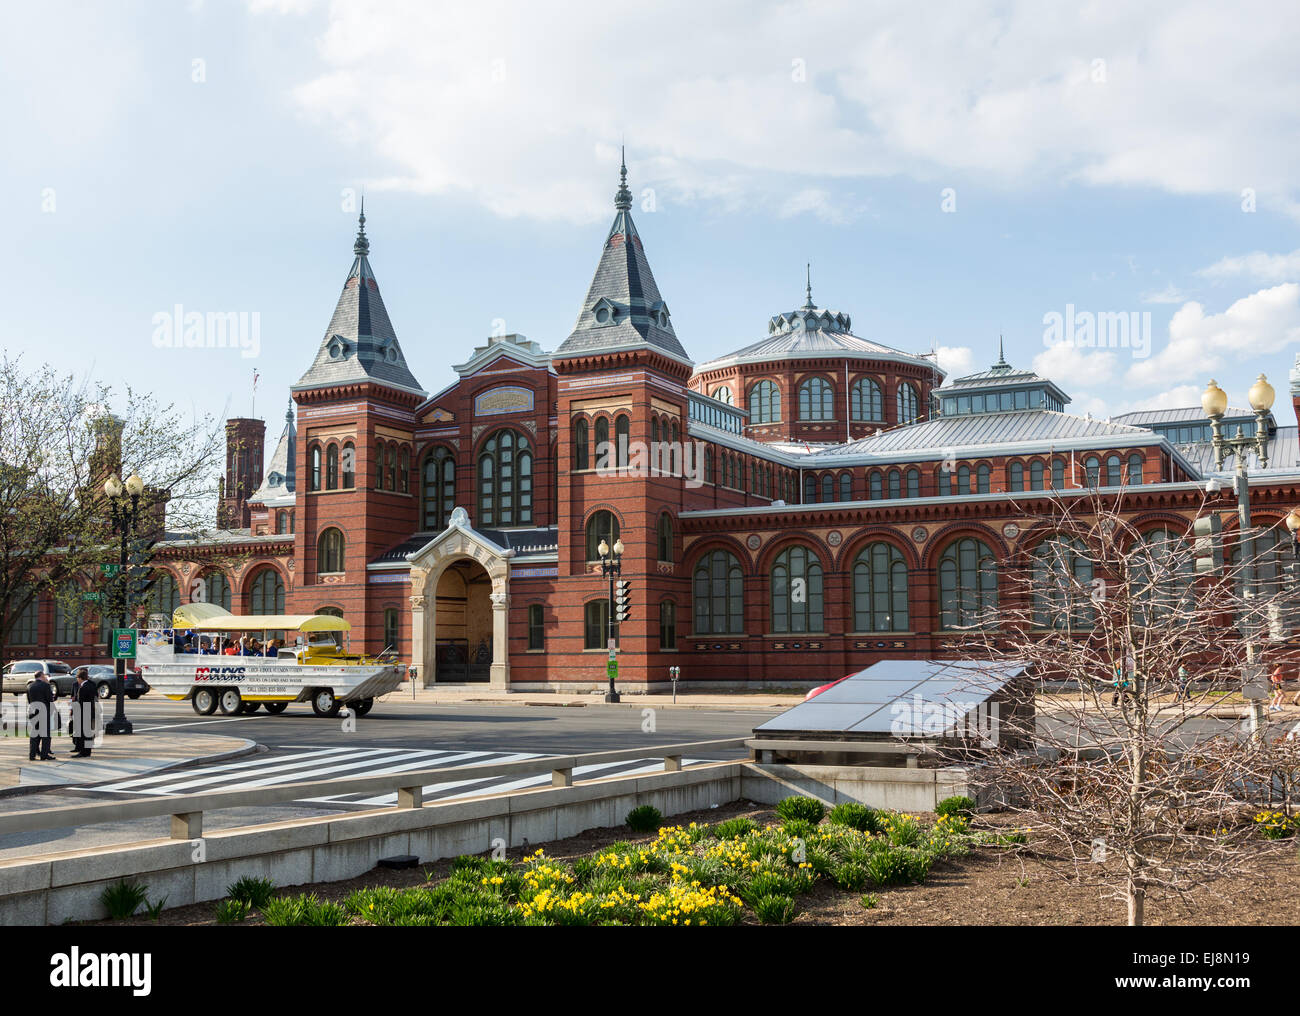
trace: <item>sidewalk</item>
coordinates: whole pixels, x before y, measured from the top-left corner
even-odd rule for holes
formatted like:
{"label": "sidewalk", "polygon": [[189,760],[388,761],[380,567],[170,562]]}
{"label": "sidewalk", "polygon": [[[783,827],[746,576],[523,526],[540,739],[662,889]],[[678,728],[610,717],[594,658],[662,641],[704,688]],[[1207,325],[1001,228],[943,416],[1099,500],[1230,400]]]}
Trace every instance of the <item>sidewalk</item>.
{"label": "sidewalk", "polygon": [[73,759],[71,739],[67,735],[53,737],[51,748],[58,762],[32,762],[28,760],[28,738],[7,733],[0,738],[0,795],[8,796],[31,789],[54,786],[69,787],[92,784],[154,772],[194,762],[213,762],[250,754],[259,749],[255,742],[237,737],[161,732],[142,733],[103,737],[102,744],[93,747],[91,759]]}
{"label": "sidewalk", "polygon": [[492,689],[487,685],[418,687],[413,691],[408,683],[383,699],[385,703],[415,702],[423,705],[480,704],[551,707],[655,708],[713,710],[784,710],[803,702],[804,692],[794,692],[786,694],[735,692],[688,692],[679,690],[675,704],[671,693],[652,694],[621,692],[621,703],[609,705],[603,701],[604,692],[505,692]]}

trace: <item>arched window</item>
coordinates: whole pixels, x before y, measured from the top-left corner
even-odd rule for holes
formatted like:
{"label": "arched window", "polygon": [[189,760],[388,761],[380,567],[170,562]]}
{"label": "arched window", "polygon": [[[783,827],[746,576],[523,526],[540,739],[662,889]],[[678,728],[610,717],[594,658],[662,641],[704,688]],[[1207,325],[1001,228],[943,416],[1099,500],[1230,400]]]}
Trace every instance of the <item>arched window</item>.
{"label": "arched window", "polygon": [[821,476],[821,499],[823,502],[830,503],[835,501],[835,495],[834,476],[829,472]]}
{"label": "arched window", "polygon": [[577,419],[574,425],[574,444],[573,448],[574,462],[573,466],[574,470],[585,470],[589,468],[589,450],[588,446],[589,432],[589,425],[585,419]]}
{"label": "arched window", "polygon": [[1129,485],[1141,485],[1143,481],[1142,475],[1143,471],[1143,457],[1137,453],[1132,453],[1128,460],[1128,479],[1127,481]]}
{"label": "arched window", "polygon": [[586,602],[584,609],[584,648],[590,650],[595,649],[604,650],[611,638],[617,648],[619,636],[617,623],[610,624],[607,598]]}
{"label": "arched window", "polygon": [[733,405],[733,393],[729,386],[720,386],[714,390],[712,397],[715,399],[728,405]]}
{"label": "arched window", "polygon": [[190,595],[192,601],[199,600],[213,603],[228,611],[232,611],[232,591],[230,583],[224,572],[218,571],[212,571],[202,576],[202,584],[197,587],[191,587]]}
{"label": "arched window", "polygon": [[673,562],[673,529],[672,520],[669,514],[664,513],[659,517],[658,532],[658,560],[662,562]]}
{"label": "arched window", "polygon": [[977,485],[976,492],[982,494],[986,494],[990,492],[990,484],[991,472],[989,464],[980,464],[977,468]]}
{"label": "arched window", "polygon": [[1093,564],[1082,541],[1057,535],[1043,540],[1033,551],[1032,605],[1034,624],[1042,628],[1073,629],[1092,628],[1094,621],[1092,602]]}
{"label": "arched window", "polygon": [[809,474],[804,476],[804,503],[811,504],[817,502],[817,487],[816,476]]}
{"label": "arched window", "polygon": [[84,630],[83,625],[82,588],[73,581],[62,587],[54,598],[54,622],[52,644],[59,645],[79,645],[83,642]]}
{"label": "arched window", "polygon": [[289,512],[281,510],[276,513],[276,534],[285,534],[289,532],[288,524]]}
{"label": "arched window", "polygon": [[853,383],[850,393],[850,407],[851,419],[855,421],[874,422],[883,421],[883,397],[880,385],[873,378],[863,378]]}
{"label": "arched window", "polygon": [[173,614],[180,605],[180,594],[178,585],[174,577],[168,572],[158,572],[148,592],[146,599],[147,613],[165,615],[169,627]]}
{"label": "arched window", "polygon": [[1151,625],[1192,604],[1194,593],[1195,571],[1190,547],[1183,537],[1164,528],[1157,528],[1144,534],[1135,542],[1128,556],[1129,592],[1135,615],[1141,623]]}
{"label": "arched window", "polygon": [[532,522],[532,450],[527,440],[522,434],[510,429],[502,429],[491,434],[481,447],[478,460],[478,524],[484,526],[508,526],[528,524]]}
{"label": "arched window", "polygon": [[318,538],[317,574],[338,573],[344,572],[344,540],[342,532],[338,528],[330,527],[323,531]]}
{"label": "arched window", "polygon": [[1094,488],[1098,486],[1100,481],[1100,462],[1098,458],[1094,456],[1090,456],[1085,461],[1085,478],[1086,486]]}
{"label": "arched window", "polygon": [[872,471],[869,478],[869,499],[874,500],[881,499],[883,495],[882,481],[881,474],[877,471]]}
{"label": "arched window", "polygon": [[399,450],[398,461],[398,490],[404,494],[409,493],[410,461],[410,456],[409,449],[404,446]]}
{"label": "arched window", "polygon": [[1030,489],[1036,491],[1040,491],[1044,489],[1044,466],[1042,460],[1034,460],[1030,466]]}
{"label": "arched window", "polygon": [[957,469],[957,493],[960,495],[969,495],[971,492],[970,477],[970,470],[969,466],[963,465]]}
{"label": "arched window", "polygon": [[439,446],[426,453],[422,471],[423,528],[428,531],[439,531],[446,528],[455,500],[455,458],[447,447]]}
{"label": "arched window", "polygon": [[596,468],[600,470],[607,470],[612,468],[615,462],[614,450],[610,442],[610,427],[608,417],[597,417],[595,425],[595,442]]}
{"label": "arched window", "polygon": [[749,421],[750,425],[778,422],[781,417],[781,399],[779,390],[774,382],[766,379],[757,383],[749,391]]}
{"label": "arched window", "polygon": [[781,553],[774,563],[771,574],[771,614],[772,632],[776,634],[818,632],[824,631],[823,598],[823,572],[819,561],[809,550],[801,546],[793,546]]}
{"label": "arched window", "polygon": [[310,490],[314,492],[322,489],[322,450],[319,445],[313,445],[311,451],[311,465]]}
{"label": "arched window", "polygon": [[1122,484],[1122,464],[1119,455],[1112,455],[1107,458],[1107,473],[1106,486],[1117,487]]}
{"label": "arched window", "polygon": [[396,445],[389,443],[386,447],[386,464],[385,489],[393,492],[397,491],[397,452]]}
{"label": "arched window", "polygon": [[852,482],[852,475],[848,472],[844,472],[839,475],[840,497],[840,501],[853,501]]}
{"label": "arched window", "polygon": [[630,418],[624,414],[619,414],[615,421],[616,460],[619,467],[624,467],[628,465],[630,430]]}
{"label": "arched window", "polygon": [[732,553],[722,550],[717,550],[703,556],[695,566],[693,578],[693,600],[694,620],[693,635],[725,634],[739,634],[743,632],[743,578],[739,562]]}
{"label": "arched window", "polygon": [[834,395],[832,387],[826,380],[820,377],[814,377],[804,381],[799,388],[799,412],[801,420],[812,421],[830,420],[834,418]]}
{"label": "arched window", "polygon": [[967,537],[952,542],[940,556],[939,567],[940,627],[946,629],[966,628],[995,625],[998,602],[998,569],[993,553],[982,541]]}
{"label": "arched window", "polygon": [[27,596],[31,597],[14,620],[9,639],[10,644],[16,646],[34,646],[38,643],[39,595],[26,585],[16,591],[11,602],[15,604],[22,603]]}
{"label": "arched window", "polygon": [[344,489],[351,489],[355,487],[355,469],[356,459],[355,446],[353,442],[349,441],[343,445],[341,463],[341,484]]}
{"label": "arched window", "polygon": [[909,469],[907,473],[907,497],[912,498],[920,496],[920,474],[918,469]]}
{"label": "arched window", "polygon": [[915,387],[906,381],[899,385],[896,398],[898,413],[898,423],[903,424],[910,424],[917,421],[919,414],[919,398]]}
{"label": "arched window", "polygon": [[326,478],[325,485],[327,490],[333,490],[338,489],[339,475],[339,450],[337,445],[331,443],[326,450]]}
{"label": "arched window", "polygon": [[270,567],[265,567],[255,575],[250,587],[249,600],[250,613],[254,615],[281,615],[285,613],[285,586],[277,570]]}
{"label": "arched window", "polygon": [[377,442],[375,447],[374,458],[374,464],[373,487],[376,490],[384,490],[384,468],[385,446],[383,442]]}
{"label": "arched window", "polygon": [[676,648],[676,637],[675,604],[672,600],[662,600],[659,606],[659,649],[664,650],[672,650]]}
{"label": "arched window", "polygon": [[592,514],[587,523],[585,532],[587,561],[592,562],[600,560],[599,545],[603,539],[611,549],[619,538],[620,528],[616,516],[608,510],[598,510]]}
{"label": "arched window", "polygon": [[1024,471],[1022,463],[1014,461],[1008,465],[1008,486],[1010,491],[1024,491]]}
{"label": "arched window", "polygon": [[896,469],[889,471],[888,478],[888,498],[893,499],[902,497],[902,474]]}
{"label": "arched window", "polygon": [[1063,490],[1065,487],[1065,464],[1064,460],[1059,458],[1052,461],[1052,489],[1057,490]]}
{"label": "arched window", "polygon": [[909,627],[908,602],[908,571],[902,553],[890,543],[879,542],[866,545],[856,557],[853,568],[854,630],[861,632],[890,631],[907,631]]}

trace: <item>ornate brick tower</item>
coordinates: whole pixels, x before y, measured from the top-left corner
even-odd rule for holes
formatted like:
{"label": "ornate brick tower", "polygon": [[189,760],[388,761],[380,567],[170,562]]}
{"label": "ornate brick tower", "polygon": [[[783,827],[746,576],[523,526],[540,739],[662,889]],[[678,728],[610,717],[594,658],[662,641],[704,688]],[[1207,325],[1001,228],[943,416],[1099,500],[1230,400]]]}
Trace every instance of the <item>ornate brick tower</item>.
{"label": "ornate brick tower", "polygon": [[660,650],[669,643],[661,625],[662,611],[685,610],[687,581],[679,574],[680,550],[676,516],[684,501],[683,455],[688,423],[687,387],[693,364],[678,339],[630,213],[632,199],[624,163],[615,202],[616,213],[591,284],[572,332],[551,358],[558,377],[559,476],[558,511],[559,575],[570,591],[557,610],[562,649],[573,668],[598,679],[604,676],[605,644],[599,625],[609,591],[594,548],[601,538],[612,545],[615,535],[622,540],[621,578],[630,584],[631,616],[618,627],[619,681],[666,681],[673,658]]}
{"label": "ornate brick tower", "polygon": [[226,421],[226,472],[222,481],[218,509],[218,527],[231,529],[248,528],[250,524],[250,511],[247,500],[260,486],[262,479],[265,431],[265,422],[259,419],[233,418]]}

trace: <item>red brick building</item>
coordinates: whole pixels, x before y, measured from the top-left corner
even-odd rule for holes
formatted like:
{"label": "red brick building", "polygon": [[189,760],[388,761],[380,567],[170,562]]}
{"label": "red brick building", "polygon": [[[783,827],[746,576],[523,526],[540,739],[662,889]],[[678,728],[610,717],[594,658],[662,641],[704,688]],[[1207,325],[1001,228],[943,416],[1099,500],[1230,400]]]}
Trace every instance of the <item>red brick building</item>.
{"label": "red brick building", "polygon": [[[742,687],[820,683],[883,658],[942,656],[952,631],[992,617],[1013,569],[1029,568],[1048,534],[1034,526],[1050,499],[1112,489],[1141,532],[1183,537],[1216,470],[1197,410],[1173,409],[1107,421],[1067,414],[1068,396],[1056,383],[998,360],[989,370],[949,381],[933,361],[853,334],[849,314],[817,307],[809,283],[802,307],[770,317],[764,339],[697,367],[680,340],[633,220],[625,168],[613,219],[573,330],[551,353],[520,335],[495,335],[455,367],[459,380],[438,394],[427,394],[408,368],[370,264],[364,212],[344,288],[314,358],[291,391],[294,404],[263,476],[260,463],[233,453],[221,502],[226,529],[212,539],[167,543],[149,610],[162,613],[198,594],[241,612],[337,612],[351,620],[353,648],[395,648],[425,683],[479,681],[516,689],[595,687],[605,683],[608,594],[597,547],[622,539],[621,578],[630,584],[630,615],[617,628],[621,687],[666,689],[671,665],[688,685]],[[1268,414],[1270,468],[1253,472],[1252,497],[1263,535],[1264,572],[1280,567],[1282,519],[1300,500],[1300,441]],[[33,643],[69,660],[97,655],[99,632],[76,633],[43,603],[30,627]],[[260,421],[231,421],[232,448],[261,448]],[[1213,501],[1231,531],[1235,500],[1229,483]],[[1255,414],[1229,411],[1227,422],[1255,426]]]}

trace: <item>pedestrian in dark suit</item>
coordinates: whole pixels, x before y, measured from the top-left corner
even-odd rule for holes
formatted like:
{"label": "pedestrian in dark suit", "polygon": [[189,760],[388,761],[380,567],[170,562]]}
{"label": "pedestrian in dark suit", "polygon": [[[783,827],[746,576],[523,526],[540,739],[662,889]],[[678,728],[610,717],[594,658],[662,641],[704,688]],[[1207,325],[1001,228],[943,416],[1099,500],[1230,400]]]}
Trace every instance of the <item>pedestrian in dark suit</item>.
{"label": "pedestrian in dark suit", "polygon": [[73,757],[82,758],[91,758],[91,749],[95,736],[95,711],[97,703],[96,686],[89,678],[87,669],[80,669],[77,674],[77,682],[74,697],[71,722],[74,752]]}
{"label": "pedestrian in dark suit", "polygon": [[46,673],[42,670],[37,672],[27,691],[28,708],[29,760],[57,760],[51,751],[51,735],[53,715],[54,691],[48,680]]}

